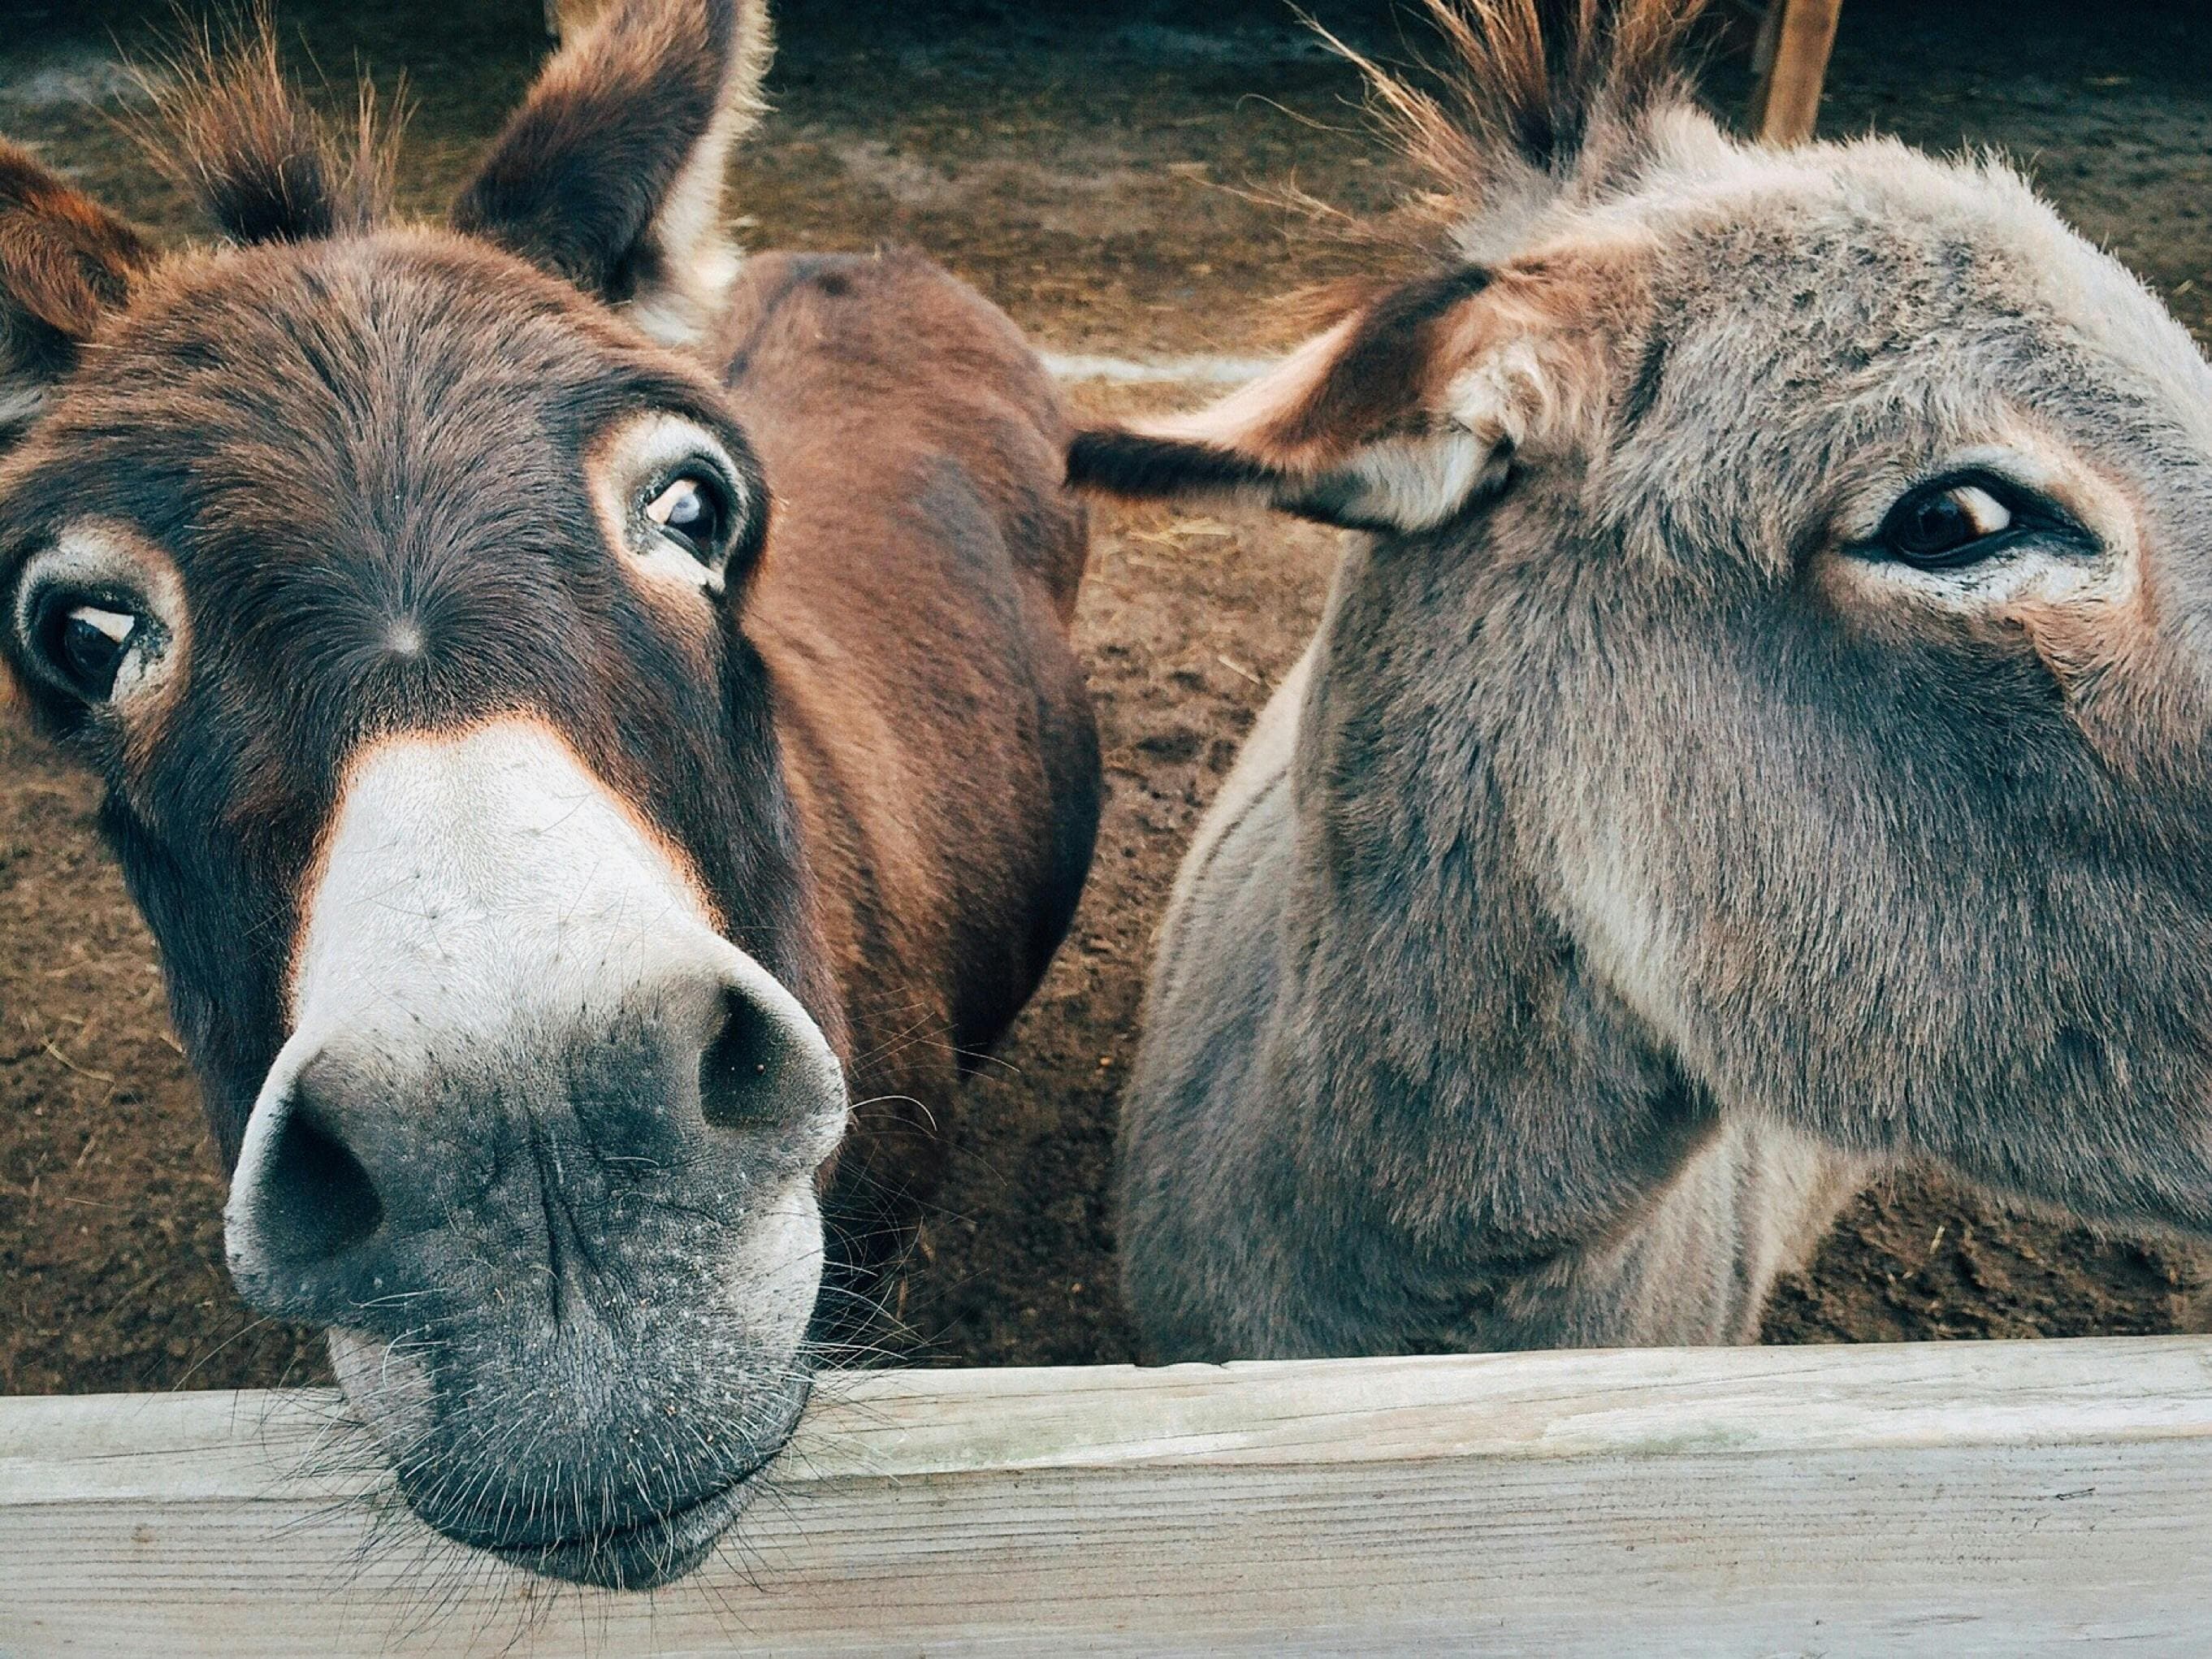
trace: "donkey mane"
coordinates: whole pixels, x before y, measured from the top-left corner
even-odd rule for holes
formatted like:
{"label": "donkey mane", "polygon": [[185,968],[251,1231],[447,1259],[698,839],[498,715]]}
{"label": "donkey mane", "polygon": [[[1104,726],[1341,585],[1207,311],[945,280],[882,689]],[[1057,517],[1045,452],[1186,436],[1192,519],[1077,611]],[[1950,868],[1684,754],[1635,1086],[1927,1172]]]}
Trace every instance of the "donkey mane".
{"label": "donkey mane", "polygon": [[403,111],[386,115],[368,83],[363,82],[351,132],[342,135],[313,108],[283,72],[274,22],[264,6],[222,32],[206,27],[186,40],[166,61],[167,78],[144,77],[155,109],[138,133],[143,148],[157,168],[193,198],[228,239],[240,245],[307,241],[371,228],[389,214]]}
{"label": "donkey mane", "polygon": [[[1577,170],[1586,149],[1657,106],[1695,101],[1689,83],[1677,66],[1687,36],[1706,0],[1423,0],[1449,58],[1419,83],[1336,43],[1366,76],[1377,117],[1401,149],[1441,184],[1450,205],[1462,213],[1485,206],[1489,194],[1511,184],[1510,171],[1521,167],[1560,176]],[[1547,12],[1573,11],[1569,26],[1547,22]]]}
{"label": "donkey mane", "polygon": [[[1528,225],[1547,208],[1618,189],[1635,171],[1647,147],[1652,114],[1670,107],[1698,108],[1693,83],[1680,64],[1707,0],[1420,0],[1442,58],[1416,54],[1402,70],[1377,62],[1316,22],[1316,33],[1365,78],[1368,113],[1384,139],[1427,180],[1387,223],[1345,222],[1340,232],[1413,256],[1414,264],[1498,259],[1515,249]],[[1375,296],[1371,283],[1356,278],[1296,309],[1308,320],[1334,320]],[[1302,195],[1297,204],[1313,212],[1332,211]]]}

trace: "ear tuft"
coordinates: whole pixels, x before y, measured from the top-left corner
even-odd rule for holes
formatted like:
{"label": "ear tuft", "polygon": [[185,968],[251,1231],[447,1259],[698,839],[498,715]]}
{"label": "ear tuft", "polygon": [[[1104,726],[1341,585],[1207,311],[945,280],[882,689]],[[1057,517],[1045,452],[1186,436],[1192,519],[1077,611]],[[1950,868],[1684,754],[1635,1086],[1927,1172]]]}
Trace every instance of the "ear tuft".
{"label": "ear tuft", "polygon": [[1443,73],[1443,113],[1464,139],[1508,148],[1526,165],[1551,171],[1576,164],[1596,126],[1606,121],[1634,122],[1656,105],[1686,95],[1675,64],[1705,0],[1426,0],[1431,16],[1453,60]]}
{"label": "ear tuft", "polygon": [[623,305],[645,331],[672,344],[696,340],[720,313],[738,259],[722,227],[723,178],[732,147],[761,115],[760,86],[772,52],[764,0],[622,0],[555,55],[451,213],[455,228],[492,240],[611,304]]}
{"label": "ear tuft", "polygon": [[387,211],[398,122],[381,122],[373,90],[363,85],[356,130],[348,143],[333,134],[283,73],[273,23],[264,4],[220,36],[206,30],[189,39],[170,60],[166,81],[147,80],[155,113],[143,137],[155,165],[195,199],[227,237],[240,245],[313,240],[371,227]]}
{"label": "ear tuft", "polygon": [[70,186],[16,146],[0,141],[0,451],[4,451],[43,406],[47,388],[73,366],[82,345],[94,334],[105,315],[126,303],[131,283],[153,264],[153,250],[135,229]]}

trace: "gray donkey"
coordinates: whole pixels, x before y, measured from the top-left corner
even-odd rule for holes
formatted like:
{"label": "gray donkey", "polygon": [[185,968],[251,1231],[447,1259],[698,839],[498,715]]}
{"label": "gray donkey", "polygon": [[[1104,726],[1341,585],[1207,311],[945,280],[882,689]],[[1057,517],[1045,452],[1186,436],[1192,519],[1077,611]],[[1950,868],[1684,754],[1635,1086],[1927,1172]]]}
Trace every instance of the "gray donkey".
{"label": "gray donkey", "polygon": [[1382,286],[1261,381],[1194,416],[1084,434],[1071,454],[1077,481],[1127,496],[1235,495],[1356,530],[1312,646],[1269,704],[1180,874],[1149,994],[1149,1027],[1123,1109],[1121,1202],[1127,1291],[1154,1358],[1182,1358],[1751,1340],[1770,1287],[1881,1164],[1924,1157],[1996,1191],[2102,1222],[2212,1234],[2212,375],[2188,336],[2138,283],[1993,162],[1938,162],[1881,139],[1776,153],[1731,139],[1696,107],[1673,66],[1691,4],[1589,0],[1547,40],[1534,0],[1433,0],[1455,60],[1442,94],[1378,78],[1382,105],[1440,176],[1450,228],[1424,276]]}

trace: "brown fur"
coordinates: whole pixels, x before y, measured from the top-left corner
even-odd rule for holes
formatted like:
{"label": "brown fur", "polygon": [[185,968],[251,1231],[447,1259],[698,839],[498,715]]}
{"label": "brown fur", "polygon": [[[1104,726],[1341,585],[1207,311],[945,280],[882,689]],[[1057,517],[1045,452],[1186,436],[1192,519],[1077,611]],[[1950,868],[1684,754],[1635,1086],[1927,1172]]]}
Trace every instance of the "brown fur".
{"label": "brown fur", "polygon": [[[489,238],[611,303],[632,301],[642,289],[659,288],[672,298],[661,324],[642,324],[659,338],[705,332],[720,312],[734,256],[708,204],[719,204],[728,148],[763,109],[757,90],[772,49],[766,6],[717,0],[700,6],[613,6],[565,47],[542,75],[452,210],[455,228]],[[667,143],[669,131],[696,132],[688,147]]]}
{"label": "brown fur", "polygon": [[136,230],[64,182],[19,147],[0,139],[0,452],[43,399],[43,388],[70,367],[107,312],[125,302],[133,282],[151,264],[153,250]]}
{"label": "brown fur", "polygon": [[1396,289],[1359,309],[1323,374],[1305,397],[1283,408],[1263,428],[1254,446],[1262,451],[1282,451],[1285,463],[1308,451],[1334,460],[1361,436],[1374,435],[1421,413],[1436,390],[1431,370],[1440,356],[1436,340],[1463,305],[1489,284],[1489,273],[1476,268]]}
{"label": "brown fur", "polygon": [[[1007,629],[1056,641],[1071,622],[1088,547],[1081,504],[1050,483],[1067,428],[1056,390],[1004,317],[913,254],[861,258],[767,255],[750,262],[716,344],[781,503],[750,612],[774,681],[793,787],[817,879],[820,919],[855,1039],[855,1094],[888,1103],[865,1113],[844,1156],[862,1169],[850,1192],[926,1190],[941,1158],[940,1123],[954,1083],[1028,996],[1058,930],[1036,907],[1041,891],[1072,904],[1082,872],[1076,846],[1043,821],[1010,822],[993,800],[1055,797],[1097,763],[1089,733],[1063,722],[1082,672],[1063,644],[1041,652],[1026,679],[1009,684],[994,670]],[[922,567],[880,557],[881,529],[929,512],[933,477],[946,453],[969,459],[961,500],[1014,562],[1019,612],[992,617],[962,599],[975,550],[951,541],[920,543]],[[943,792],[930,779],[961,774],[972,787]]]}
{"label": "brown fur", "polygon": [[363,84],[355,128],[343,142],[318,118],[283,74],[274,21],[264,3],[235,32],[221,36],[204,27],[170,57],[166,76],[145,82],[153,107],[141,135],[149,159],[204,209],[227,236],[240,243],[302,240],[369,228],[388,212],[400,124],[382,118],[372,88]]}
{"label": "brown fur", "polygon": [[1425,216],[1450,227],[1499,205],[1499,198],[1524,188],[1528,173],[1571,174],[1582,164],[1585,145],[1634,132],[1638,118],[1650,109],[1685,95],[1674,62],[1707,0],[1423,0],[1423,9],[1447,51],[1442,71],[1424,79],[1390,71],[1331,36],[1331,43],[1364,72],[1377,123],[1401,151],[1436,182]]}
{"label": "brown fur", "polygon": [[[66,349],[12,364],[0,391],[29,417],[0,473],[0,656],[38,722],[106,780],[106,828],[162,951],[173,1014],[234,1182],[227,1237],[240,1289],[268,1313],[330,1325],[339,1374],[427,1520],[546,1572],[632,1586],[687,1571],[738,1510],[805,1401],[815,1297],[830,1265],[814,1340],[842,1334],[933,1182],[961,1079],[1032,993],[1074,911],[1102,792],[1096,733],[1068,632],[1085,559],[1085,514],[1060,477],[1066,417],[1035,354],[987,301],[915,255],[762,258],[730,288],[719,203],[724,153],[754,113],[768,29],[752,0],[629,0],[556,59],[442,228],[378,224],[377,165],[348,163],[277,76],[265,28],[233,61],[205,57],[172,105],[177,162],[235,246],[147,264],[126,232],[46,175],[0,155],[3,315],[40,315]],[[69,641],[119,611],[134,629],[111,685],[88,683]],[[708,506],[700,543],[649,510],[680,485]],[[64,372],[94,337],[98,371]]]}

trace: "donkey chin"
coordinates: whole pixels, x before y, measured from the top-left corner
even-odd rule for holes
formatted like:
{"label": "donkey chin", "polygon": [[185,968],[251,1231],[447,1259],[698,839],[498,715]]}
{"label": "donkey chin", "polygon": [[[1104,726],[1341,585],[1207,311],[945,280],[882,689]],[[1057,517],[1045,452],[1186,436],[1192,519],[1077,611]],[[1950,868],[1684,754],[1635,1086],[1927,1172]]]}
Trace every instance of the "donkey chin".
{"label": "donkey chin", "polygon": [[[389,1340],[368,1331],[332,1330],[329,1347],[343,1389],[395,1470],[399,1491],[418,1516],[447,1536],[538,1573],[616,1589],[650,1589],[692,1571],[742,1512],[799,1417],[809,1388],[803,1337],[815,1291],[819,1229],[811,1192],[802,1187],[716,1248],[725,1295],[680,1309],[623,1307],[620,1317],[472,1322],[454,1334]],[[757,1256],[783,1267],[766,1276],[743,1265]]]}
{"label": "donkey chin", "polygon": [[[616,1589],[650,1588],[691,1571],[734,1519],[800,1416],[811,1373],[806,1335],[821,1278],[823,1229],[811,1169],[742,1169],[708,1151],[686,1158],[547,1129],[574,1115],[573,1094],[550,1112],[542,1096],[526,1117],[480,1116],[470,1146],[456,1138],[422,1154],[419,1180],[398,1197],[389,1179],[345,1213],[351,1153],[293,1109],[275,1150],[248,1159],[262,1182],[242,1183],[230,1216],[232,1270],[250,1302],[272,1310],[329,1322],[341,1296],[352,1309],[328,1335],[332,1362],[350,1407],[380,1445],[410,1506],[441,1533],[542,1573]],[[313,1191],[315,1212],[283,1214],[288,1176],[309,1170],[338,1180]]]}

